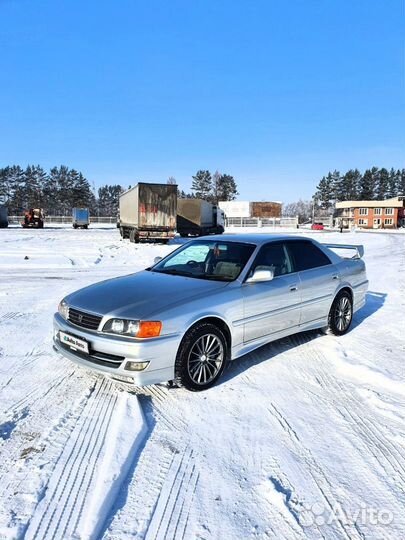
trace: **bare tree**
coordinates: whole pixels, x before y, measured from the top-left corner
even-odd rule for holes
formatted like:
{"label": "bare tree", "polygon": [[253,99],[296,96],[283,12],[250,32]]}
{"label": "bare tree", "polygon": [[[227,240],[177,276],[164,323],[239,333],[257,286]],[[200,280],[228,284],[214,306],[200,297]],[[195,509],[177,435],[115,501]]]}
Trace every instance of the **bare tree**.
{"label": "bare tree", "polygon": [[312,211],[313,201],[305,201],[301,199],[296,202],[289,203],[283,206],[283,216],[288,217],[294,217],[298,216],[299,222],[302,223],[310,220],[312,215]]}

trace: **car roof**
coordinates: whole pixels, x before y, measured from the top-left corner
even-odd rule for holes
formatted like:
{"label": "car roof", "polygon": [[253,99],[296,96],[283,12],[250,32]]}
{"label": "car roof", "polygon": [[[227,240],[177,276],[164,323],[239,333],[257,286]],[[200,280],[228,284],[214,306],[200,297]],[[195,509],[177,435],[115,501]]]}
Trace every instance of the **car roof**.
{"label": "car roof", "polygon": [[312,242],[312,239],[308,237],[299,235],[282,234],[264,233],[250,233],[240,234],[224,233],[224,234],[205,237],[206,240],[215,240],[224,242],[247,243],[253,244],[260,245],[271,242],[281,241],[288,240],[308,240]]}

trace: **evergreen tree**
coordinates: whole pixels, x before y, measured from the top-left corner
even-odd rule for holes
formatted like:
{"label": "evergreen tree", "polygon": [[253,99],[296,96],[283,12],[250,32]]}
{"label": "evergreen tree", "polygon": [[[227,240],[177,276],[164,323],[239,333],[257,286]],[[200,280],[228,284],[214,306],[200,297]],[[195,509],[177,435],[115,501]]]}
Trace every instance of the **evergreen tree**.
{"label": "evergreen tree", "polygon": [[358,196],[358,200],[370,200],[374,199],[375,193],[375,172],[373,175],[373,170],[367,169],[362,178],[360,183]]}
{"label": "evergreen tree", "polygon": [[211,173],[207,170],[199,170],[193,178],[192,186],[192,190],[197,198],[209,201],[212,196],[212,178]]}
{"label": "evergreen tree", "polygon": [[320,205],[323,209],[327,209],[331,207],[334,196],[334,187],[332,183],[333,178],[331,173],[329,172],[327,176],[322,178],[317,187],[317,192],[316,190],[315,198],[319,201]]}
{"label": "evergreen tree", "polygon": [[382,168],[376,171],[375,176],[376,180],[375,197],[378,200],[383,200],[388,197],[389,187],[389,174],[387,168]]}
{"label": "evergreen tree", "polygon": [[60,206],[62,210],[62,214],[67,216],[71,214],[71,210],[73,206],[73,179],[71,176],[69,168],[65,165],[61,165],[59,169],[59,193],[60,201],[59,199]]}
{"label": "evergreen tree", "polygon": [[400,175],[400,171],[396,171],[394,170],[396,169],[392,168],[389,172],[388,181],[388,186],[386,194],[387,198],[392,198],[397,196],[398,194],[398,188]]}
{"label": "evergreen tree", "polygon": [[397,189],[397,195],[400,195],[405,196],[405,169],[400,170],[402,171],[398,170],[397,173],[398,182]]}
{"label": "evergreen tree", "polygon": [[118,214],[119,202],[119,197],[123,190],[120,185],[105,185],[98,189],[98,211],[100,216],[115,216]]}
{"label": "evergreen tree", "polygon": [[24,197],[25,177],[23,169],[19,166],[14,166],[14,165],[9,168],[8,178],[8,182],[10,191],[9,203],[9,215],[19,213],[25,208],[24,201]]}
{"label": "evergreen tree", "polygon": [[351,169],[341,177],[340,184],[336,189],[335,193],[336,201],[356,200],[357,196],[358,185],[360,181],[361,177],[360,171]]}
{"label": "evergreen tree", "polygon": [[43,186],[43,206],[46,211],[47,215],[56,215],[60,214],[59,205],[59,197],[57,181],[56,174],[57,169],[53,168],[47,176],[44,181]]}
{"label": "evergreen tree", "polygon": [[96,205],[95,198],[89,183],[85,177],[80,173],[74,170],[70,171],[71,180],[73,185],[72,192],[72,207],[83,207],[91,209],[91,213],[95,213]]}
{"label": "evergreen tree", "polygon": [[[73,179],[70,174],[69,168],[63,165],[59,167],[53,167],[50,172],[47,193],[47,199],[53,209],[53,212],[56,211],[61,215],[67,216],[71,213],[73,198]],[[48,215],[50,212],[48,207],[48,209]]]}
{"label": "evergreen tree", "polygon": [[39,165],[33,166],[28,165],[24,174],[25,179],[24,188],[24,202],[23,206],[26,208],[41,208],[43,205],[43,188],[45,183],[46,175],[45,171]]}
{"label": "evergreen tree", "polygon": [[214,203],[218,204],[219,201],[230,201],[235,200],[237,195],[238,195],[237,186],[233,176],[226,174],[220,174],[216,187],[215,199]]}
{"label": "evergreen tree", "polygon": [[218,170],[216,170],[212,177],[212,193],[210,199],[211,202],[217,205],[220,199],[220,187],[221,175]]}
{"label": "evergreen tree", "polygon": [[105,216],[109,206],[109,197],[108,186],[107,185],[100,187],[98,190],[98,214],[102,216]]}
{"label": "evergreen tree", "polygon": [[8,205],[12,195],[11,186],[9,179],[10,173],[10,167],[7,167],[0,169],[0,204]]}
{"label": "evergreen tree", "polygon": [[379,171],[378,167],[374,167],[376,166],[372,167],[371,172],[373,178],[374,184],[374,199],[377,199],[377,190],[379,179]]}
{"label": "evergreen tree", "polygon": [[331,205],[335,205],[333,204],[338,200],[345,200],[340,198],[345,196],[345,194],[341,188],[342,182],[342,178],[340,172],[336,170],[334,170],[334,171],[330,176],[330,181],[331,185],[332,195]]}

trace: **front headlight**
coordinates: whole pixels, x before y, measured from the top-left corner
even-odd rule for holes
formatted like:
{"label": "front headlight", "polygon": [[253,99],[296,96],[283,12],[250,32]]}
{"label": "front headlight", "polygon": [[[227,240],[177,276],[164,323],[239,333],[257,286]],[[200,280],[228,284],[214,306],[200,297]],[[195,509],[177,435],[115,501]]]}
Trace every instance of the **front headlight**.
{"label": "front headlight", "polygon": [[162,324],[160,321],[144,321],[120,319],[110,319],[105,324],[103,328],[103,332],[111,333],[121,335],[142,338],[156,337],[160,335]]}
{"label": "front headlight", "polygon": [[59,303],[58,307],[58,311],[61,316],[66,320],[68,319],[69,313],[69,307],[65,300],[64,299]]}
{"label": "front headlight", "polygon": [[112,333],[122,335],[135,336],[139,329],[139,321],[137,320],[113,319],[109,319],[105,324],[103,328],[103,332]]}

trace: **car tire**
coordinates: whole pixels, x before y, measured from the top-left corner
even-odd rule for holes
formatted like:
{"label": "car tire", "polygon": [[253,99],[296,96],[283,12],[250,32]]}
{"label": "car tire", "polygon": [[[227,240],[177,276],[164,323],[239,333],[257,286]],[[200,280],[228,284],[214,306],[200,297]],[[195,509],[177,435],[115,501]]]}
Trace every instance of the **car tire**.
{"label": "car tire", "polygon": [[202,322],[197,324],[186,333],[180,345],[177,355],[175,365],[175,381],[178,385],[182,386],[191,391],[200,391],[208,389],[215,384],[220,377],[224,370],[228,359],[228,350],[227,341],[224,334],[218,327],[211,323],[206,323]]}
{"label": "car tire", "polygon": [[331,307],[328,318],[328,331],[335,335],[340,336],[346,333],[349,329],[351,325],[353,314],[353,303],[351,295],[348,291],[340,291],[337,295],[334,300]]}

